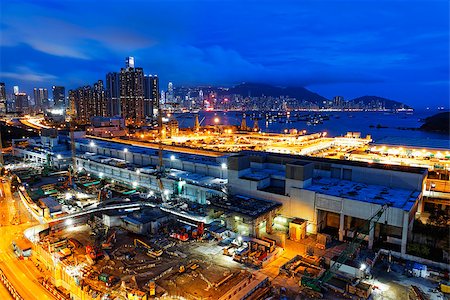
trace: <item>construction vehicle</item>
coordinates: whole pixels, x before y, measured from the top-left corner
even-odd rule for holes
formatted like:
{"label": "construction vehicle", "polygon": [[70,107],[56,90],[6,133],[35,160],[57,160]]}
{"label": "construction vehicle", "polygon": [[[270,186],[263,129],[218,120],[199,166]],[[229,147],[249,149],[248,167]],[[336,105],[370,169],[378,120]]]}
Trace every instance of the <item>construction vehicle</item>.
{"label": "construction vehicle", "polygon": [[170,237],[177,239],[181,241],[188,241],[189,239],[189,235],[186,233],[177,233],[175,232],[170,234]]}
{"label": "construction vehicle", "polygon": [[112,232],[104,243],[102,243],[102,249],[107,250],[111,249],[112,248],[112,244],[116,242],[116,232],[114,229]]}
{"label": "construction vehicle", "polygon": [[[310,289],[316,292],[321,292],[323,284],[329,281],[333,276],[339,269],[357,250],[363,241],[368,235],[371,230],[373,230],[377,222],[381,217],[386,210],[390,205],[390,203],[383,205],[373,216],[368,219],[364,225],[357,228],[355,232],[354,236],[352,240],[333,263],[328,270],[326,270],[323,274],[316,278],[312,278],[307,276],[303,276],[301,280],[301,285]],[[368,230],[363,229],[368,223]]]}
{"label": "construction vehicle", "polygon": [[202,222],[198,222],[197,225],[197,229],[193,230],[191,234],[193,239],[196,239],[201,240],[203,238],[204,232],[204,223]]}
{"label": "construction vehicle", "polygon": [[151,256],[152,257],[158,257],[162,255],[163,254],[163,250],[159,249],[159,250],[154,249],[144,242],[138,239],[134,239],[134,245],[136,248],[140,246],[139,245],[143,246],[147,251],[147,255]]}
{"label": "construction vehicle", "polygon": [[94,261],[101,258],[104,254],[102,248],[95,245],[86,245],[86,254]]}
{"label": "construction vehicle", "polygon": [[103,273],[102,273],[98,276],[98,280],[99,280],[106,283],[106,287],[107,286],[109,287],[114,285],[118,280],[118,278],[109,274]]}

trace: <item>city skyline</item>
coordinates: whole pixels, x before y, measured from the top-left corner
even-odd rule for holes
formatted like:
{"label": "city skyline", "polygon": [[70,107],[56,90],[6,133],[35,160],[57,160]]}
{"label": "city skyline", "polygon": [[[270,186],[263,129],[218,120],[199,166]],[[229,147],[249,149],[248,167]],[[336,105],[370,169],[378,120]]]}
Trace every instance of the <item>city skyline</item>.
{"label": "city skyline", "polygon": [[[17,84],[30,95],[34,87],[65,86],[67,90],[105,78],[106,73],[119,70],[125,56],[135,56],[139,66],[151,74],[158,74],[161,81],[160,87],[167,87],[168,82],[173,82],[174,86],[191,85],[233,86],[243,81],[269,83],[280,86],[303,86],[330,99],[337,94],[349,99],[364,95],[375,95],[399,101],[417,108],[428,106],[448,106],[449,92],[448,69],[448,2],[442,1],[405,3],[389,1],[378,4],[374,1],[365,1],[363,6],[351,1],[308,2],[304,5],[280,5],[273,9],[267,2],[257,6],[253,3],[221,2],[130,2],[129,10],[121,9],[119,1],[105,7],[104,2],[92,4],[92,12],[84,10],[83,2],[58,3],[51,1],[29,1],[19,6],[17,2],[2,3],[1,78],[6,84],[7,93]],[[124,21],[117,25],[110,16],[120,16]],[[149,11],[157,12],[153,18],[142,18]],[[92,13],[101,9],[102,14]]]}

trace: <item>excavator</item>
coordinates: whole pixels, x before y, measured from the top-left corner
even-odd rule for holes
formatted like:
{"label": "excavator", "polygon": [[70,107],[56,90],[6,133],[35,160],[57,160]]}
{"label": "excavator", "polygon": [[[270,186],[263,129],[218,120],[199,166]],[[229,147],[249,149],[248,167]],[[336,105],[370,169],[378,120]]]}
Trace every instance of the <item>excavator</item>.
{"label": "excavator", "polygon": [[117,231],[113,230],[107,239],[103,244],[102,242],[102,249],[105,250],[110,250],[112,247],[113,243],[117,242],[116,241],[116,232]]}
{"label": "excavator", "polygon": [[152,257],[158,257],[162,255],[163,254],[163,250],[156,250],[154,249],[150,246],[144,242],[138,239],[134,239],[134,246],[137,247],[140,245],[144,247],[147,251],[147,255],[151,256]]}

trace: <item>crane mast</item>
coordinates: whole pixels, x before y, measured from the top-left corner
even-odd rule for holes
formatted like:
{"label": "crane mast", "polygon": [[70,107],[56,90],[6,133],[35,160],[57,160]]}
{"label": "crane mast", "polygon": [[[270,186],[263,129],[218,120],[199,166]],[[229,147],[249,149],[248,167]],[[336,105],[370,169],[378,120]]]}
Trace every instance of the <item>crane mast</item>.
{"label": "crane mast", "polygon": [[73,100],[74,99],[69,99],[70,103],[69,116],[69,127],[70,135],[71,153],[72,169],[69,168],[69,184],[72,185],[73,183],[73,178],[72,178],[77,171],[76,154],[75,139],[74,135],[75,117],[75,104]]}

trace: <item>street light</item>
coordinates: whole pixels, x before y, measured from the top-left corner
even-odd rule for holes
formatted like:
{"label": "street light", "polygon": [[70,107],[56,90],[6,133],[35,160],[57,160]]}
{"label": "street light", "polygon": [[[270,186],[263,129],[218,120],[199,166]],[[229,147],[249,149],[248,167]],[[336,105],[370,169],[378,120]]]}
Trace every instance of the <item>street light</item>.
{"label": "street light", "polygon": [[220,121],[221,120],[217,117],[214,118],[214,123],[218,124]]}

